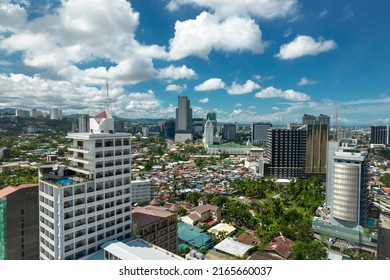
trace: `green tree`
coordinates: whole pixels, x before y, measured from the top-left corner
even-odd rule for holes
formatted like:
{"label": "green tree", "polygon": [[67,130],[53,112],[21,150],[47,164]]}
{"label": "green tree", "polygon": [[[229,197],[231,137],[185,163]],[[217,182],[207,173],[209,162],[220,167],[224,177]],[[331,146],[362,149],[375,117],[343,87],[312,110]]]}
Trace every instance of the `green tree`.
{"label": "green tree", "polygon": [[187,215],[187,211],[184,207],[180,205],[178,211],[178,215],[182,217],[182,216],[186,216]]}
{"label": "green tree", "polygon": [[291,250],[293,258],[297,260],[325,260],[327,256],[327,252],[324,246],[320,241],[316,240],[313,240],[309,242],[296,241],[294,245],[292,246]]}
{"label": "green tree", "polygon": [[382,175],[379,180],[380,182],[384,184],[385,187],[390,187],[390,173],[385,173],[387,174]]}
{"label": "green tree", "polygon": [[198,205],[198,201],[199,199],[202,195],[200,193],[196,192],[189,192],[186,197],[186,200],[193,205],[197,206]]}

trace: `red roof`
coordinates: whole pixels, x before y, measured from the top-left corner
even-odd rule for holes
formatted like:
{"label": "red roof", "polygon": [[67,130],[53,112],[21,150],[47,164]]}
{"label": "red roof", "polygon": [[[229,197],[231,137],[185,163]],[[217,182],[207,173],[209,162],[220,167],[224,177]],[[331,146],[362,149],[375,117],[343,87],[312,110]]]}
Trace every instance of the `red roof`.
{"label": "red roof", "polygon": [[386,192],[390,193],[390,188],[384,187],[382,187],[382,189],[385,193]]}
{"label": "red roof", "polygon": [[279,255],[287,259],[290,257],[291,253],[289,249],[294,245],[294,242],[288,238],[287,238],[283,236],[279,236],[275,238],[274,237],[273,241],[268,244],[265,249],[267,250],[265,251],[271,251],[275,252]]}
{"label": "red roof", "polygon": [[105,111],[103,111],[98,114],[93,118],[97,119],[106,118],[110,118],[112,117],[107,111],[106,109]]}
{"label": "red roof", "polygon": [[23,188],[33,187],[37,187],[39,185],[35,184],[22,184],[17,187],[11,186],[9,186],[0,190],[0,198],[3,198],[16,191]]}

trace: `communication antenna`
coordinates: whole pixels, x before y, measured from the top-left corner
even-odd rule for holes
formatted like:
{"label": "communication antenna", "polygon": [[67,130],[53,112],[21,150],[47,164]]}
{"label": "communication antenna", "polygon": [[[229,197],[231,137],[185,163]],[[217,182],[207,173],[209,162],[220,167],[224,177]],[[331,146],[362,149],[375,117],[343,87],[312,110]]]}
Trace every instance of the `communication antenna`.
{"label": "communication antenna", "polygon": [[338,119],[338,107],[336,103],[335,107],[334,118],[334,131],[333,140],[339,142],[340,140],[340,135]]}
{"label": "communication antenna", "polygon": [[106,76],[106,102],[105,100],[106,111],[109,112],[111,111],[111,100],[109,94],[109,90],[108,79]]}

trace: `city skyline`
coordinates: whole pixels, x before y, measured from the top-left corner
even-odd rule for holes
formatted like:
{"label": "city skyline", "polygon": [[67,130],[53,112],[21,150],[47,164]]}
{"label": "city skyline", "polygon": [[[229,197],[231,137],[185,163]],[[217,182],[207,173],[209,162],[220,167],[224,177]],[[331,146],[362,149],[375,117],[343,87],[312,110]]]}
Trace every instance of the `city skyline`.
{"label": "city skyline", "polygon": [[251,0],[243,4],[229,1],[178,0],[156,1],[125,0],[105,1],[20,1],[0,0],[0,107],[48,110],[53,106],[62,109],[64,115],[76,113],[97,113],[105,108],[106,82],[108,78],[112,113],[123,118],[174,118],[178,95],[189,96],[194,117],[205,117],[208,111],[216,111],[218,120],[243,123],[258,122],[282,123],[299,122],[304,114],[331,116],[331,124],[337,106],[340,125],[371,125],[390,123],[389,109],[390,97],[388,82],[389,78],[389,54],[386,49],[390,40],[386,35],[386,1],[376,0],[368,3],[345,1],[315,3],[305,0]]}

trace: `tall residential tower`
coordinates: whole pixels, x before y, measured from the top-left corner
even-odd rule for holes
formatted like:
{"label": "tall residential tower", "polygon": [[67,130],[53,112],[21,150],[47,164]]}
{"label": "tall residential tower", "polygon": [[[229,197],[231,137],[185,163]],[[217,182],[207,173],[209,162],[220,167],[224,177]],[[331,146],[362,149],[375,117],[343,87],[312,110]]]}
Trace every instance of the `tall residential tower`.
{"label": "tall residential tower", "polygon": [[68,149],[73,152],[68,165],[50,165],[39,167],[39,199],[40,259],[61,260],[66,259],[70,260],[82,258],[99,250],[101,245],[110,240],[127,241],[131,236],[132,221],[131,223],[130,152],[130,136],[125,133],[114,133],[114,118],[105,110],[90,120],[90,132],[70,133],[66,136],[70,141],[71,145]]}
{"label": "tall residential tower", "polygon": [[175,141],[178,142],[184,142],[187,140],[192,140],[192,110],[190,106],[190,101],[189,101],[187,96],[179,96],[178,99],[178,108],[176,108],[176,112],[175,135]]}

